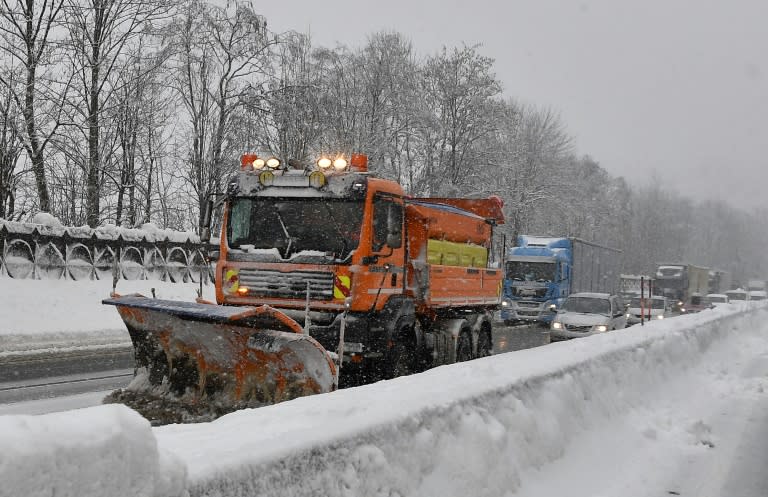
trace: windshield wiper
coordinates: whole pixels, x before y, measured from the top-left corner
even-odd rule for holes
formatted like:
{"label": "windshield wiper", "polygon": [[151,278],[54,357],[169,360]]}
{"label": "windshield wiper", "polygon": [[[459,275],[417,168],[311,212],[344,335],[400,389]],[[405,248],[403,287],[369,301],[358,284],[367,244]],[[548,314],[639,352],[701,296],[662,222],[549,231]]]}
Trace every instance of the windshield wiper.
{"label": "windshield wiper", "polygon": [[332,210],[327,202],[323,202],[324,207],[325,207],[332,224],[343,244],[342,251],[339,255],[338,259],[344,261],[349,257],[342,258],[346,253],[348,248],[348,244],[346,239],[340,228],[334,215]]}
{"label": "windshield wiper", "polygon": [[290,255],[290,252],[293,240],[289,233],[285,224],[278,210],[275,208],[275,214],[281,226],[286,238],[288,242],[283,259],[287,259]]}

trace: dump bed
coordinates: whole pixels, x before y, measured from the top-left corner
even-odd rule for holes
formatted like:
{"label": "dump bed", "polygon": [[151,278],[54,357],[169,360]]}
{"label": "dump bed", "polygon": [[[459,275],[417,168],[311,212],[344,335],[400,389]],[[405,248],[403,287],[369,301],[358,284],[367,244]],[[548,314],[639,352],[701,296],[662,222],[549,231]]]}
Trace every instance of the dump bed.
{"label": "dump bed", "polygon": [[[498,305],[502,274],[501,269],[488,268],[489,252],[495,218],[487,218],[456,206],[439,203],[438,199],[424,200],[409,200],[406,206],[406,218],[408,234],[409,279],[408,286],[421,306],[432,308],[454,308]],[[477,210],[482,213],[491,212],[481,200],[473,200],[473,206],[480,206]]]}

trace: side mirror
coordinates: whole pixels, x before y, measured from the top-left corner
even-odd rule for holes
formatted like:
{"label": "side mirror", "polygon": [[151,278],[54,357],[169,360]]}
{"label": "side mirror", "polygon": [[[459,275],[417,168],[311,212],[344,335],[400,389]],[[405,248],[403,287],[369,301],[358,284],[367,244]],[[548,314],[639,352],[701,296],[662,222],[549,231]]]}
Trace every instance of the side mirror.
{"label": "side mirror", "polygon": [[402,244],[402,238],[400,233],[395,233],[389,232],[386,239],[386,243],[389,247],[393,248],[399,248]]}

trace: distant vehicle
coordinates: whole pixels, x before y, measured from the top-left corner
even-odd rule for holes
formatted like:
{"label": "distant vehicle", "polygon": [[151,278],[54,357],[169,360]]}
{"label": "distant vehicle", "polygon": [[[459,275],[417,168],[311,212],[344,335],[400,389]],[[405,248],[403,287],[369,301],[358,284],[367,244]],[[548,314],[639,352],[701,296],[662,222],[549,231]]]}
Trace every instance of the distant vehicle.
{"label": "distant vehicle", "polygon": [[749,294],[746,290],[740,289],[735,290],[730,290],[724,293],[728,296],[730,303],[738,301],[749,301]]}
{"label": "distant vehicle", "polygon": [[694,313],[699,312],[703,310],[711,308],[709,301],[705,297],[698,293],[694,293],[689,300],[681,310],[682,313]]}
{"label": "distant vehicle", "polygon": [[767,299],[768,297],[768,292],[767,292],[763,290],[754,290],[749,292],[749,300],[752,301],[762,301]]}
{"label": "distant vehicle", "polygon": [[729,297],[725,294],[712,293],[706,296],[707,300],[714,306],[716,306],[729,303]]}
{"label": "distant vehicle", "polygon": [[680,312],[684,312],[682,309],[690,302],[691,296],[695,294],[704,295],[709,293],[709,280],[710,276],[708,268],[693,265],[685,263],[666,263],[658,265],[655,284],[658,294],[665,296],[672,301],[673,310]]}
{"label": "distant vehicle", "polygon": [[731,288],[732,276],[730,272],[717,269],[711,269],[709,272],[709,294],[722,294]]}
{"label": "distant vehicle", "polygon": [[585,293],[573,293],[567,298],[553,320],[550,329],[550,336],[552,340],[561,340],[582,337],[622,328],[626,326],[625,308],[623,302],[618,296],[605,293]]}
{"label": "distant vehicle", "polygon": [[572,237],[548,237],[520,235],[516,241],[517,245],[508,251],[505,263],[505,273],[502,294],[501,319],[508,324],[521,321],[535,323],[548,327],[555,315],[556,311],[570,294],[581,292],[599,292],[616,293],[621,266],[622,251]]}
{"label": "distant vehicle", "polygon": [[626,315],[627,321],[627,325],[632,325],[641,322],[641,316],[645,313],[645,320],[647,321],[664,319],[670,315],[669,303],[667,298],[662,296],[654,296],[646,299],[642,307],[645,312],[641,311],[641,301],[640,297],[635,297],[630,300]]}
{"label": "distant vehicle", "polygon": [[765,291],[766,289],[766,281],[757,279],[753,279],[748,281],[747,288],[748,291]]}
{"label": "distant vehicle", "polygon": [[619,293],[624,299],[628,300],[636,296],[644,295],[648,297],[655,288],[654,278],[644,275],[622,274],[621,273],[619,281]]}

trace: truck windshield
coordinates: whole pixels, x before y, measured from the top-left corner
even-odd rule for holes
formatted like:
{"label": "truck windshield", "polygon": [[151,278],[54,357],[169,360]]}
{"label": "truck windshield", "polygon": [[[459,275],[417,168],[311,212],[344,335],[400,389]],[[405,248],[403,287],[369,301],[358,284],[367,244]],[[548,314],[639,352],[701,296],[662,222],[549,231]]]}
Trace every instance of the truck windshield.
{"label": "truck windshield", "polygon": [[276,250],[280,258],[288,259],[295,255],[327,256],[337,261],[343,261],[349,258],[353,250],[358,246],[363,214],[363,201],[327,199],[283,198],[263,198],[237,198],[232,201],[227,231],[228,243],[230,248],[259,253]]}
{"label": "truck windshield", "polygon": [[507,279],[522,281],[529,281],[550,282],[555,280],[555,262],[535,262],[513,261],[506,262],[506,269]]}
{"label": "truck windshield", "polygon": [[658,268],[657,277],[664,278],[681,278],[683,271],[682,267],[672,266],[662,266]]}
{"label": "truck windshield", "polygon": [[584,297],[569,297],[566,301],[563,307],[565,311],[582,313],[611,315],[611,308],[610,301],[602,298]]}

